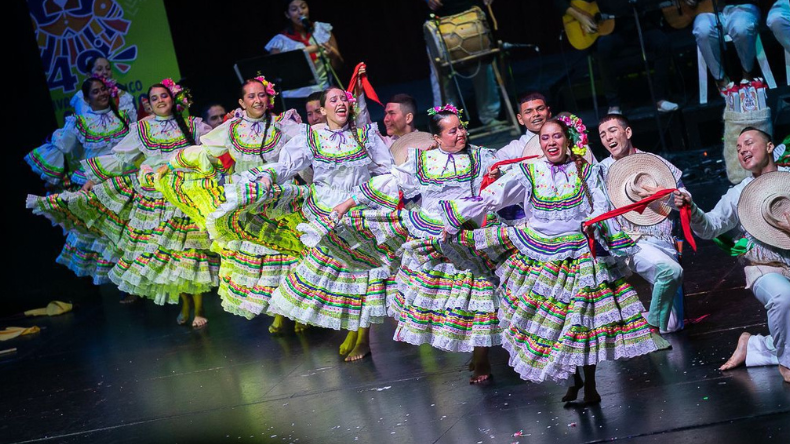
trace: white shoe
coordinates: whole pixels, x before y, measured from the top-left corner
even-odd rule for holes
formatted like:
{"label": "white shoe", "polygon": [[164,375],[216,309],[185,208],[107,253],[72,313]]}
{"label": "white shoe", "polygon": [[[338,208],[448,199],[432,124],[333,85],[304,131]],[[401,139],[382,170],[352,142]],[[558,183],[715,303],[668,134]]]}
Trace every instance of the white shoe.
{"label": "white shoe", "polygon": [[660,101],[657,107],[658,111],[663,113],[675,111],[679,109],[679,105],[675,103],[665,100],[661,100],[663,101]]}

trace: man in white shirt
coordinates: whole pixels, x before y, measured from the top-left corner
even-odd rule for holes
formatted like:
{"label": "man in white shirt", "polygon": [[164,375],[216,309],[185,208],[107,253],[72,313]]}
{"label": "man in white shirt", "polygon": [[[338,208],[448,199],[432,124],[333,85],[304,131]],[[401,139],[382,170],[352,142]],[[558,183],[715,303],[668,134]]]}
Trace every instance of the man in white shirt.
{"label": "man in white shirt", "polygon": [[[676,251],[672,232],[673,224],[671,219],[667,218],[654,225],[646,226],[633,224],[623,217],[618,217],[618,221],[622,227],[637,243],[641,250],[628,260],[628,267],[652,285],[652,297],[647,320],[650,325],[664,334],[682,329],[682,319],[678,319],[677,310],[673,307],[677,293],[682,287],[683,269],[676,259]],[[631,140],[632,132],[629,121],[622,114],[608,114],[601,119],[599,126],[599,134],[602,144],[612,155],[599,163],[601,172],[605,181],[611,165],[618,160],[634,154],[643,152],[634,147]],[[656,156],[668,166],[676,182],[676,188],[683,190],[682,172],[660,156]]]}
{"label": "man in white shirt", "polygon": [[511,142],[498,150],[495,157],[498,161],[509,160],[532,155],[542,155],[537,135],[545,122],[552,116],[550,107],[547,105],[545,97],[541,94],[537,92],[531,92],[523,95],[518,99],[517,119],[519,124],[526,127],[526,133],[519,138]]}

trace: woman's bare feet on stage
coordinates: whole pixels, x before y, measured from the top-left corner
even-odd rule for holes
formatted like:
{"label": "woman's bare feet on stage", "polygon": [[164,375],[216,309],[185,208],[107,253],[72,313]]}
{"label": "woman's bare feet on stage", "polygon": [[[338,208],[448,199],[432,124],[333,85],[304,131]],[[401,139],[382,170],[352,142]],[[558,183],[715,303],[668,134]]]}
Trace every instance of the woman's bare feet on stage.
{"label": "woman's bare feet on stage", "polygon": [[345,356],[349,354],[355,346],[357,341],[358,331],[349,331],[345,340],[341,345],[339,350],[339,354]]}
{"label": "woman's bare feet on stage", "polygon": [[198,329],[205,327],[207,325],[208,321],[205,317],[197,315],[196,315],[194,319],[193,318],[192,326],[193,328]]}
{"label": "woman's bare feet on stage", "polygon": [[295,334],[300,334],[306,331],[309,327],[309,325],[298,322],[295,322],[294,329]]}
{"label": "woman's bare feet on stage", "polygon": [[730,358],[718,369],[723,371],[732,369],[744,364],[746,359],[748,342],[752,334],[745,332],[740,335],[736,349]]}
{"label": "woman's bare feet on stage", "polygon": [[280,315],[275,315],[274,319],[268,330],[272,334],[278,334],[282,332],[284,325],[284,316]]}
{"label": "woman's bare feet on stage", "polygon": [[561,400],[564,402],[569,402],[577,400],[579,390],[580,390],[584,387],[584,383],[581,377],[578,371],[574,374],[574,384],[570,387],[568,389],[565,396]]}
{"label": "woman's bare feet on stage", "polygon": [[351,362],[358,361],[370,355],[371,351],[369,344],[366,342],[358,342],[352,350],[345,359],[345,362]]}
{"label": "woman's bare feet on stage", "polygon": [[779,365],[779,371],[782,376],[785,383],[790,383],[790,368],[783,366],[784,365]]}
{"label": "woman's bare feet on stage", "polygon": [[491,366],[488,357],[488,347],[474,347],[472,360],[469,366],[469,370],[473,372],[473,373],[469,381],[470,384],[477,384],[493,380],[493,376],[491,374]]}
{"label": "woman's bare feet on stage", "polygon": [[354,347],[348,354],[345,359],[345,362],[351,362],[360,360],[371,354],[371,350],[369,344],[369,328],[360,328],[357,333]]}

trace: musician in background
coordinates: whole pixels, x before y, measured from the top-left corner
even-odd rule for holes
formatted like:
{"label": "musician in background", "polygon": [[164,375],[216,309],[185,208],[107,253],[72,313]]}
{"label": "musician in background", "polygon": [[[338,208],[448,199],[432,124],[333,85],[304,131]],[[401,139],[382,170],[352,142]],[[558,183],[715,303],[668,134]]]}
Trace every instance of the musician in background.
{"label": "musician in background", "polygon": [[265,48],[269,53],[274,54],[296,50],[303,50],[308,53],[315,67],[320,84],[282,92],[282,98],[304,98],[315,92],[320,92],[329,86],[329,68],[325,64],[326,59],[334,69],[339,69],[344,62],[336,40],[332,32],[333,26],[327,23],[311,21],[309,7],[305,0],[282,0],[281,3],[288,23],[285,29],[275,36],[266,44]]}
{"label": "musician in background", "polygon": [[[484,64],[472,79],[474,87],[478,118],[483,125],[497,125],[505,123],[497,119],[501,106],[500,99],[491,64]],[[430,66],[430,76],[432,88],[434,106],[441,106],[445,103],[452,103],[460,107],[460,102],[452,79],[445,75],[440,77],[432,60]],[[483,7],[491,4],[494,0],[426,0],[429,9],[438,16],[444,17],[461,13],[470,9],[475,6]],[[429,60],[431,56],[429,51]]]}
{"label": "musician in background", "polygon": [[[602,12],[617,17],[616,25],[612,34],[600,36],[596,42],[597,58],[605,96],[609,107],[608,114],[621,113],[621,105],[616,73],[612,72],[613,66],[626,46],[639,48],[639,39],[636,25],[630,8],[624,1],[600,0],[597,3]],[[652,80],[657,101],[655,105],[660,112],[670,112],[678,109],[678,105],[668,100],[668,85],[671,44],[669,39],[660,27],[661,15],[659,11],[643,12],[640,18],[646,51],[651,52],[654,69]],[[569,14],[581,23],[583,30],[588,33],[597,33],[597,25],[593,18],[572,7],[569,0],[554,0],[555,8],[562,14]]]}
{"label": "musician in background", "polygon": [[781,45],[784,47],[785,51],[790,52],[790,0],[777,0],[770,10],[767,17],[766,24],[772,31],[774,35]]}
{"label": "musician in background", "polygon": [[[742,67],[742,78],[746,80],[753,80],[753,71],[756,58],[756,40],[759,25],[760,13],[756,0],[716,0],[718,5],[722,10],[719,16],[724,33],[731,37]],[[725,90],[730,80],[721,61],[721,45],[716,17],[713,13],[701,13],[695,18],[693,32],[700,50],[711,73],[714,78],[720,91]],[[682,0],[693,4],[694,0]]]}

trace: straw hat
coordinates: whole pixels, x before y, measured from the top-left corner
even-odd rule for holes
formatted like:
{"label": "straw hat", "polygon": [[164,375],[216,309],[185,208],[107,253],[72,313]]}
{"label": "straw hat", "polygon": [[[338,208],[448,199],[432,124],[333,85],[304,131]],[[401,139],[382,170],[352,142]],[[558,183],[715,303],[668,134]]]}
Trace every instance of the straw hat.
{"label": "straw hat", "polygon": [[785,212],[790,213],[790,172],[777,171],[760,175],[745,187],[742,192],[738,204],[738,216],[743,227],[748,233],[763,243],[786,250],[790,250],[790,233],[780,229],[777,222],[787,222],[784,216]]}
{"label": "straw hat", "polygon": [[[637,153],[625,157],[613,163],[608,172],[606,179],[606,186],[610,200],[615,208],[619,208],[644,199],[638,195],[646,187],[652,187],[658,189],[673,189],[677,187],[676,181],[670,169],[660,157],[647,153]],[[668,203],[671,196],[666,197],[668,198],[654,201],[640,214],[634,210],[622,215],[629,221],[637,225],[646,226],[658,224],[668,216],[672,208]]]}
{"label": "straw hat", "polygon": [[435,145],[435,141],[432,135],[428,132],[414,131],[416,132],[409,133],[397,139],[390,148],[393,157],[396,165],[401,165],[407,160],[408,154],[408,150],[412,148],[416,148],[420,150],[426,150]]}

